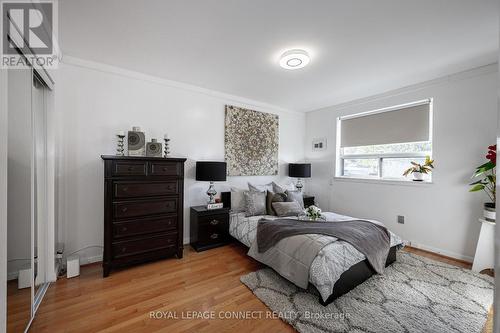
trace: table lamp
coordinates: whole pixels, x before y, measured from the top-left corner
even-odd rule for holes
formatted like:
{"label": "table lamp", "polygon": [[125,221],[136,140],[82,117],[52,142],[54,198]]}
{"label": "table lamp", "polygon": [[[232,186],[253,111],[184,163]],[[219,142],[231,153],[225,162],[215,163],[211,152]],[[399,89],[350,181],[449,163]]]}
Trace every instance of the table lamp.
{"label": "table lamp", "polygon": [[303,186],[301,178],[310,178],[311,176],[311,164],[309,163],[290,163],[289,166],[289,177],[298,178],[296,185],[295,186],[301,193]]}
{"label": "table lamp", "polygon": [[206,161],[196,161],[196,181],[209,181],[210,183],[209,187],[206,193],[209,197],[208,205],[215,204],[215,196],[217,193],[214,187],[214,181],[226,181],[226,162]]}

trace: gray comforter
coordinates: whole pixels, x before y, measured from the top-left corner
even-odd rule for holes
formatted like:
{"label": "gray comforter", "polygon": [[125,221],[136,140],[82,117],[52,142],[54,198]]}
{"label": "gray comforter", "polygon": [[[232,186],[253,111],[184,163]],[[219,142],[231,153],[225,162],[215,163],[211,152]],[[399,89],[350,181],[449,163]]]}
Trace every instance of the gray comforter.
{"label": "gray comforter", "polygon": [[318,234],[331,236],[349,243],[360,252],[364,254],[376,272],[380,274],[383,272],[390,247],[390,237],[386,228],[368,221],[358,220],[339,222],[313,222],[287,219],[267,220],[264,219],[259,221],[257,228],[257,242],[259,252],[264,252],[284,238],[297,235],[310,234]]}
{"label": "gray comforter", "polygon": [[378,273],[382,273],[390,247],[390,237],[386,228],[379,224],[368,221],[357,220],[330,222],[306,222],[298,220],[281,219],[277,220],[260,220],[257,227],[257,236],[249,251],[249,255],[274,269],[283,276],[300,287],[307,288],[310,267],[314,259],[323,247],[338,239],[346,241],[365,255],[372,266]]}

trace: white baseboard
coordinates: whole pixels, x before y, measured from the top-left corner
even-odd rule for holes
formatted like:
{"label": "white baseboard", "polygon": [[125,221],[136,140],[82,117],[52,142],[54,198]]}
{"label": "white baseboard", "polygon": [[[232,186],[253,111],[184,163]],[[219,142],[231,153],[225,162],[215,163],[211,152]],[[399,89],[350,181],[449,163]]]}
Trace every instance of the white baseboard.
{"label": "white baseboard", "polygon": [[98,262],[102,262],[103,258],[103,256],[102,254],[100,255],[85,257],[80,256],[80,265],[84,265]]}
{"label": "white baseboard", "polygon": [[417,242],[410,241],[407,245],[415,248],[435,253],[445,256],[460,260],[466,261],[472,263],[473,261],[473,257],[460,254],[445,250],[423,244],[415,243]]}

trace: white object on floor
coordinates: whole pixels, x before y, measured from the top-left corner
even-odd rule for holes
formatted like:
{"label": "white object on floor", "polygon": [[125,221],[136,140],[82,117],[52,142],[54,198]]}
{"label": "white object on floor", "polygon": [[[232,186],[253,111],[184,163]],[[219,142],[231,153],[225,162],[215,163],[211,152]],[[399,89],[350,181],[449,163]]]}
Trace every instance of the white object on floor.
{"label": "white object on floor", "polygon": [[80,272],[80,259],[78,255],[74,255],[67,258],[67,278],[71,278],[74,277],[79,276]]}
{"label": "white object on floor", "polygon": [[484,219],[479,219],[479,222],[482,223],[479,238],[477,245],[473,263],[472,267],[472,271],[479,272],[485,269],[490,269],[494,268],[494,237],[495,223],[488,221]]}
{"label": "white object on floor", "polygon": [[31,287],[32,277],[32,269],[30,268],[25,268],[27,269],[23,269],[19,270],[18,277],[18,289],[22,289]]}

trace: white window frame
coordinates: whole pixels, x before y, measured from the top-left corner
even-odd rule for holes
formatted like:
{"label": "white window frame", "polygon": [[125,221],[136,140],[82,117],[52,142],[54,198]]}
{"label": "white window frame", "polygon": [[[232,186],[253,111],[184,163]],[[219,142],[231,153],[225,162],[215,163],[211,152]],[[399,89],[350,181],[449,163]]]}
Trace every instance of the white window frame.
{"label": "white window frame", "polygon": [[[433,98],[427,99],[393,106],[355,114],[337,117],[336,122],[336,157],[335,166],[336,164],[335,178],[343,179],[362,180],[386,182],[406,182],[411,181],[411,179],[399,178],[393,178],[383,177],[383,160],[389,158],[424,158],[429,154],[424,152],[406,153],[372,154],[342,154],[341,141],[341,124],[342,120],[350,119],[381,113],[392,111],[425,104],[429,104],[429,140],[431,144],[431,150],[430,155],[432,159],[434,139],[433,138]],[[378,159],[378,174],[376,177],[344,176],[344,159]],[[432,183],[432,172],[430,175],[430,179],[420,183]]]}

